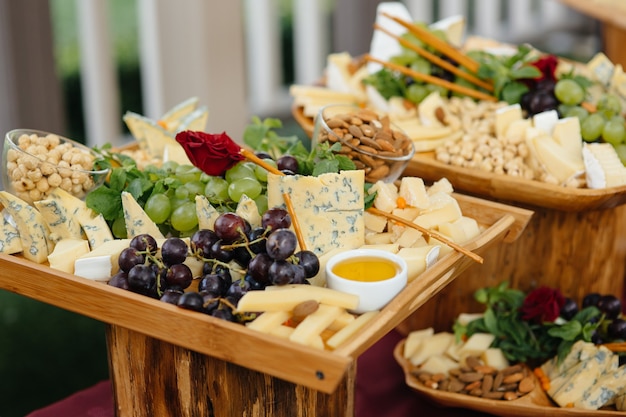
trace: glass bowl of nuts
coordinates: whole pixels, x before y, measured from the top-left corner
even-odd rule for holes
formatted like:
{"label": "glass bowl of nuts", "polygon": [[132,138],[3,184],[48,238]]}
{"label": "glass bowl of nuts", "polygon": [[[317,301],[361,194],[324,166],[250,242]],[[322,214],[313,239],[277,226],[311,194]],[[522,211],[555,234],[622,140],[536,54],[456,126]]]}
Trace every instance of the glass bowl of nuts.
{"label": "glass bowl of nuts", "polygon": [[358,169],[364,169],[366,182],[373,183],[378,181],[393,182],[400,176],[415,153],[413,142],[401,129],[391,123],[388,116],[382,116],[372,110],[348,105],[329,105],[320,109],[316,119],[312,139],[312,146],[321,146],[325,144],[332,146],[336,143],[340,143],[342,147],[335,152],[350,158]]}
{"label": "glass bowl of nuts", "polygon": [[53,190],[59,187],[79,198],[84,199],[87,193],[104,182],[109,172],[108,169],[96,170],[93,164],[98,155],[87,146],[56,134],[30,129],[17,129],[6,132],[2,156],[2,182],[3,188],[30,204],[36,201],[45,199]]}

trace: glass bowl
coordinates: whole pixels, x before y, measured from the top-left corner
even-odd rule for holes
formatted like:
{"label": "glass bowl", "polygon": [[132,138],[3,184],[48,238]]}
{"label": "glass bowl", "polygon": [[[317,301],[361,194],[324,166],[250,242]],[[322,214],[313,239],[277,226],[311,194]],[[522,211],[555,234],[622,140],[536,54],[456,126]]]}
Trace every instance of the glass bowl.
{"label": "glass bowl", "polygon": [[87,193],[103,183],[109,173],[109,169],[94,170],[93,163],[97,156],[93,150],[86,146],[64,137],[49,132],[27,129],[17,129],[6,132],[2,155],[2,182],[4,189],[31,204],[36,201],[43,200],[55,189],[59,187],[80,199],[84,199]]}
{"label": "glass bowl", "polygon": [[319,146],[324,143],[331,145],[338,142],[342,145],[338,152],[350,158],[358,168],[365,170],[365,182],[374,183],[378,181],[392,182],[398,179],[415,153],[415,149],[412,140],[399,128],[390,122],[388,116],[381,116],[372,110],[350,105],[329,105],[320,109],[316,117],[312,139],[312,146]]}

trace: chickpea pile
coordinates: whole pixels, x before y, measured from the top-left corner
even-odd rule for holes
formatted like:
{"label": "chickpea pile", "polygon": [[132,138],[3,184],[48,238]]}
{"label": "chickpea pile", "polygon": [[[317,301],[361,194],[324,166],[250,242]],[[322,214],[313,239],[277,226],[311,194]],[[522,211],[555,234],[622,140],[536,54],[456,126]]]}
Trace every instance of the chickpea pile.
{"label": "chickpea pile", "polygon": [[44,199],[54,189],[59,187],[79,198],[83,197],[95,185],[92,177],[88,171],[93,169],[94,156],[74,146],[70,143],[64,142],[56,135],[50,134],[44,137],[33,134],[29,135],[23,134],[17,139],[17,145],[24,153],[11,148],[7,152],[7,166],[8,180],[16,195],[26,201],[32,202]]}
{"label": "chickpea pile", "polygon": [[[504,102],[490,102],[484,101],[476,102],[469,98],[451,97],[446,108],[442,110],[444,124],[455,129],[460,129],[464,133],[459,140],[446,142],[435,150],[435,158],[440,162],[455,166],[475,169],[496,174],[501,174],[555,184],[559,182],[539,166],[521,135],[509,134],[502,137],[497,137],[495,131],[495,118],[496,110],[508,105]],[[564,186],[576,188],[582,186],[581,180],[573,179]]]}

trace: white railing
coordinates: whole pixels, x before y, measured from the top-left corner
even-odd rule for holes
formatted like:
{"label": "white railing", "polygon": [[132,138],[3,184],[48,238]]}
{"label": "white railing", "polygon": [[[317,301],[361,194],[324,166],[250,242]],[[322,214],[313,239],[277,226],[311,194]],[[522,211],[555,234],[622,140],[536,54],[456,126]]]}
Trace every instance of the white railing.
{"label": "white railing", "polygon": [[[288,86],[282,85],[278,0],[249,0],[205,3],[201,0],[186,0],[176,3],[175,10],[165,2],[154,0],[138,0],[140,23],[140,44],[144,99],[147,116],[157,117],[174,104],[189,96],[196,95],[208,106],[211,113],[209,120],[214,122],[213,129],[241,132],[250,115],[287,115],[289,110]],[[513,43],[537,41],[551,31],[576,30],[586,23],[584,18],[554,0],[475,0],[471,11],[467,0],[405,0],[406,5],[414,20],[430,22],[456,14],[464,14],[468,23],[467,34],[483,36]],[[111,114],[119,114],[117,92],[110,90],[113,68],[106,60],[111,59],[108,36],[103,29],[105,16],[100,0],[77,0],[81,18],[81,51],[85,58],[82,63],[86,123],[89,142],[94,144],[108,142],[119,133],[115,124],[110,123]],[[326,56],[331,52],[329,2],[315,0],[292,0],[295,82],[304,84],[313,82],[322,75]],[[190,45],[201,49],[205,43],[210,47],[183,54],[180,49]],[[214,71],[214,65],[224,65],[224,59],[233,70]],[[171,63],[179,59],[185,57],[184,65],[188,71]],[[180,82],[184,77],[201,77],[196,81]],[[209,82],[205,78],[215,78],[216,74],[226,78]],[[359,0],[336,0],[353,2],[355,7],[360,7]],[[180,43],[168,42],[168,36],[176,39]],[[196,39],[186,44],[182,39]],[[213,7],[206,3],[220,3]],[[360,22],[368,26],[374,22]],[[211,47],[214,42],[223,45]],[[228,86],[234,86],[230,95]],[[172,85],[179,86],[173,91]]]}

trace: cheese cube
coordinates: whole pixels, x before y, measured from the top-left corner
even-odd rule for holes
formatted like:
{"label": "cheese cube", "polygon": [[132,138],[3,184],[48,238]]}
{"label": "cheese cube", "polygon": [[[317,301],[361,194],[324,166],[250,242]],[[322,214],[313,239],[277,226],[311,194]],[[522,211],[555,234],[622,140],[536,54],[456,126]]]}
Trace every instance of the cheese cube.
{"label": "cheese cube", "polygon": [[364,240],[365,245],[381,245],[392,244],[395,239],[393,234],[389,232],[384,232],[382,233],[369,233],[365,235]]}
{"label": "cheese cube", "polygon": [[371,195],[376,191],[376,196],[374,201],[373,206],[378,209],[388,213],[391,213],[397,206],[398,191],[396,187],[393,183],[385,183],[381,181],[377,181],[368,191]]}
{"label": "cheese cube", "polygon": [[427,244],[422,232],[412,228],[407,227],[402,233],[396,240],[395,243],[404,248],[409,248],[414,247],[423,246]]}
{"label": "cheese cube", "polygon": [[520,104],[517,103],[497,109],[495,113],[495,125],[496,137],[499,139],[503,139],[508,128],[511,123],[517,120],[523,119],[522,110]]}
{"label": "cheese cube", "polygon": [[498,348],[493,348],[489,347],[491,348],[487,348],[481,356],[481,358],[485,364],[499,370],[503,369],[509,366],[509,361],[505,356],[502,350]]}
{"label": "cheese cube", "polygon": [[446,332],[435,333],[432,337],[423,340],[418,347],[415,352],[410,358],[410,362],[414,365],[419,365],[425,362],[429,357],[440,354],[446,351],[451,344],[454,343],[455,336],[452,333]]}
{"label": "cheese cube", "polygon": [[463,216],[462,217],[453,222],[447,222],[439,224],[438,229],[441,233],[451,238],[455,243],[462,244],[472,239],[480,234],[480,230],[476,219]]}
{"label": "cheese cube", "polygon": [[387,218],[383,216],[373,214],[365,210],[364,215],[364,223],[367,230],[378,233],[382,233],[385,229],[387,225]]}
{"label": "cheese cube", "polygon": [[475,333],[470,336],[461,348],[460,348],[458,353],[462,360],[468,356],[473,355],[477,356],[481,356],[491,345],[495,339],[494,335],[487,333]]}
{"label": "cheese cube", "polygon": [[447,178],[444,177],[437,181],[432,184],[427,190],[428,197],[441,192],[448,194],[452,194],[454,190],[452,185]]}
{"label": "cheese cube", "polygon": [[440,224],[446,222],[453,222],[459,219],[462,215],[460,207],[457,201],[450,195],[443,193],[437,193],[431,197],[431,207],[422,214],[421,214],[414,219],[414,223],[427,229],[431,229],[436,227]]}
{"label": "cheese cube", "polygon": [[416,177],[403,177],[400,184],[399,196],[403,198],[409,206],[415,207],[423,209],[428,207],[430,204],[430,200],[425,187],[423,179]]}
{"label": "cheese cube", "polygon": [[428,328],[411,331],[408,335],[405,341],[403,352],[404,358],[410,358],[416,351],[420,345],[422,341],[434,335],[434,329],[431,327]]}
{"label": "cheese cube", "polygon": [[437,261],[441,247],[437,245],[426,245],[426,246],[411,248],[403,248],[399,250],[397,254],[405,260],[408,268],[407,273],[407,281],[410,282],[416,278],[428,268]]}
{"label": "cheese cube", "polygon": [[366,244],[359,247],[361,249],[373,249],[387,251],[393,253],[397,253],[400,249],[399,245],[396,243],[390,243],[388,244]]}
{"label": "cheese cube", "polygon": [[434,356],[429,357],[422,365],[420,368],[420,371],[428,372],[432,374],[442,373],[446,376],[451,369],[459,368],[459,363],[452,359],[443,355],[439,354]]}

